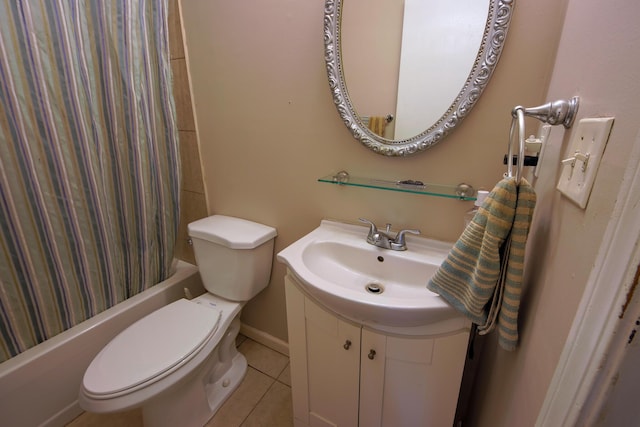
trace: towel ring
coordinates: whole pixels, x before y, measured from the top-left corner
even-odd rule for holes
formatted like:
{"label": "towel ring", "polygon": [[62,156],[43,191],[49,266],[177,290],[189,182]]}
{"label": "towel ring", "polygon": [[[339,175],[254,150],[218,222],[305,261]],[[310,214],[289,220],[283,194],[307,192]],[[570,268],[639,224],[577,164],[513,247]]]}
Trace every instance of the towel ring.
{"label": "towel ring", "polygon": [[516,132],[516,123],[517,125],[517,131],[518,137],[516,141],[519,143],[519,148],[517,160],[517,168],[515,174],[516,185],[519,185],[521,181],[524,166],[525,138],[524,108],[521,106],[514,107],[510,131],[508,151],[507,162],[507,170],[506,177],[514,177],[513,168],[513,151],[514,135]]}
{"label": "towel ring", "polygon": [[515,173],[516,185],[520,184],[524,167],[525,137],[525,130],[524,115],[529,116],[551,125],[562,125],[567,129],[571,128],[577,114],[579,106],[579,97],[575,96],[567,100],[560,99],[537,107],[526,108],[521,106],[516,106],[512,111],[512,119],[510,131],[507,162],[507,172],[504,177],[514,177],[513,166],[513,144],[517,126],[519,149],[517,160],[517,168]]}

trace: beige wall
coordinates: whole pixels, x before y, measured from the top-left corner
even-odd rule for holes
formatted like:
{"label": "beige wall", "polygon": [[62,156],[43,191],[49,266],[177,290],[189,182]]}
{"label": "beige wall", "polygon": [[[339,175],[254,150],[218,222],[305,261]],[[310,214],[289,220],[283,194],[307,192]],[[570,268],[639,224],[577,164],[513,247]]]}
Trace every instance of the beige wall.
{"label": "beige wall", "polygon": [[538,200],[527,252],[527,290],[523,299],[520,322],[521,342],[517,352],[509,353],[497,349],[492,338],[486,345],[478,382],[473,398],[473,407],[469,425],[486,426],[533,426],[536,420],[558,361],[609,219],[616,216],[613,208],[629,155],[640,127],[640,86],[638,82],[640,30],[637,25],[640,8],[639,3],[622,0],[603,2],[592,0],[570,0],[547,98],[552,99],[579,94],[581,102],[578,118],[605,116],[615,116],[615,121],[586,210],[581,210],[554,190],[560,174],[559,164],[562,158],[569,157],[569,144],[572,132],[554,128],[541,169],[541,177],[535,184]]}

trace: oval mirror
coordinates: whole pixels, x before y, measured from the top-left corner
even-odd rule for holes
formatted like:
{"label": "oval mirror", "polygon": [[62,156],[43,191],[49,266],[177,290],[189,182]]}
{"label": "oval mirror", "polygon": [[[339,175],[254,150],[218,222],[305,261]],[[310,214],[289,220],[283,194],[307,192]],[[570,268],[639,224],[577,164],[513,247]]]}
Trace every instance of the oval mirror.
{"label": "oval mirror", "polygon": [[407,156],[429,148],[443,139],[465,118],[486,86],[500,56],[512,14],[513,0],[459,0],[453,3],[448,0],[326,0],[324,22],[325,58],[329,82],[335,104],[342,119],[355,138],[376,153],[389,156]]}

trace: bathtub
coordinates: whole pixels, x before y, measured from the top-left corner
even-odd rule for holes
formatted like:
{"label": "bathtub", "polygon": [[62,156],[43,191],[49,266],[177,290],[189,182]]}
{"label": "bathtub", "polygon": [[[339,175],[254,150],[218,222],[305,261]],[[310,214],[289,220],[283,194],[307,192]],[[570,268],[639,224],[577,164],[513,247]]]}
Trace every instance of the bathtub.
{"label": "bathtub", "polygon": [[16,427],[55,426],[63,426],[82,413],[77,401],[78,392],[85,370],[96,354],[118,333],[137,320],[163,306],[184,296],[184,288],[188,288],[191,295],[196,296],[204,292],[197,267],[178,260],[176,272],[172,277],[141,293],[30,349],[0,364],[0,425]]}

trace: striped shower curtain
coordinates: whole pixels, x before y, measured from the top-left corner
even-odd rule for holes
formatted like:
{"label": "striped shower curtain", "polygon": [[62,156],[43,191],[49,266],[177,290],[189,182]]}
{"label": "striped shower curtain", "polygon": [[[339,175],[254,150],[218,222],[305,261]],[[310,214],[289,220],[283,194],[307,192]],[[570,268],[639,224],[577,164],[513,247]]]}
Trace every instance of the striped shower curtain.
{"label": "striped shower curtain", "polygon": [[0,362],[9,358],[156,284],[170,274],[178,220],[179,164],[168,45],[167,0],[0,0]]}

